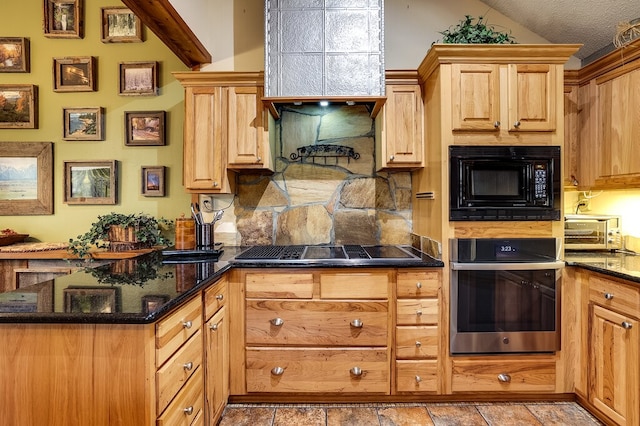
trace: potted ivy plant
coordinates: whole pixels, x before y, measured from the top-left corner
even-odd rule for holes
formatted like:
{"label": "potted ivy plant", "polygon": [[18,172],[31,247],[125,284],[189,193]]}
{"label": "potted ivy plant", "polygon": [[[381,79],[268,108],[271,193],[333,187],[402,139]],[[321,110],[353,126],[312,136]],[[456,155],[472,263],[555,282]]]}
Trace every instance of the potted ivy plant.
{"label": "potted ivy plant", "polygon": [[99,216],[87,232],[69,240],[68,251],[80,258],[90,257],[90,250],[94,248],[112,251],[123,251],[160,246],[166,246],[171,245],[171,241],[163,235],[163,231],[169,230],[174,223],[170,220],[162,218],[158,219],[145,213],[128,214],[112,213]]}
{"label": "potted ivy plant", "polygon": [[506,32],[496,31],[493,25],[488,25],[481,15],[477,19],[469,15],[465,15],[465,18],[456,25],[438,33],[444,36],[441,42],[448,44],[515,44],[516,42],[510,32]]}

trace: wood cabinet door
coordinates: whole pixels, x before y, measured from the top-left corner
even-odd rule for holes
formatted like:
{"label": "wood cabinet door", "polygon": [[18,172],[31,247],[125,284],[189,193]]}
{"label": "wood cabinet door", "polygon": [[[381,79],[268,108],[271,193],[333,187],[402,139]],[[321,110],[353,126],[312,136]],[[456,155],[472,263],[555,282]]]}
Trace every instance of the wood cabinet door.
{"label": "wood cabinet door", "polygon": [[382,119],[384,123],[383,140],[383,152],[380,153],[384,166],[388,168],[412,166],[421,166],[423,162],[423,104],[420,85],[386,85],[386,92],[387,96]]}
{"label": "wood cabinet door", "polygon": [[591,340],[591,347],[589,363],[589,399],[592,404],[620,425],[637,425],[640,421],[640,369],[638,360],[640,341],[640,325],[637,320],[621,315],[596,305],[592,305],[590,326]]}
{"label": "wood cabinet door", "polygon": [[225,137],[226,125],[223,120],[223,111],[226,106],[223,96],[224,89],[220,87],[187,87],[185,95],[184,146],[184,168],[183,173],[184,185],[187,190],[194,190],[206,192],[223,192],[228,191],[225,184],[226,160]]}
{"label": "wood cabinet door", "polygon": [[508,96],[508,112],[509,122],[507,128],[511,131],[554,131],[556,127],[556,112],[558,99],[556,97],[556,66],[548,64],[509,64],[508,69],[508,85],[509,89]]}
{"label": "wood cabinet door", "polygon": [[451,90],[452,106],[452,129],[470,131],[496,131],[500,129],[500,69],[498,64],[452,64]]}
{"label": "wood cabinet door", "polygon": [[220,417],[228,399],[229,391],[229,357],[228,344],[229,334],[228,319],[225,315],[226,307],[223,306],[206,324],[205,330],[206,348],[206,363],[205,398],[206,424],[214,425]]}
{"label": "wood cabinet door", "polygon": [[228,165],[232,168],[243,168],[270,167],[268,123],[267,113],[261,101],[263,94],[262,86],[243,86],[241,87],[229,87],[228,92]]}

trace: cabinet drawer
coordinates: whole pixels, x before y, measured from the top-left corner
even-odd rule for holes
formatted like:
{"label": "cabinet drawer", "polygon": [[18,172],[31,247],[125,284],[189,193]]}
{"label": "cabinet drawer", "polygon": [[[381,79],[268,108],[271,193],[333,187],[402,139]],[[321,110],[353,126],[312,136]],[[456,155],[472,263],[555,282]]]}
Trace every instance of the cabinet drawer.
{"label": "cabinet drawer", "polygon": [[315,348],[277,349],[258,348],[246,350],[246,376],[248,392],[303,392],[372,393],[389,394],[390,386],[388,349]]}
{"label": "cabinet drawer", "polygon": [[190,426],[197,420],[203,411],[204,399],[203,377],[202,368],[198,368],[194,373],[192,377],[169,405],[162,415],[158,417],[157,426]]}
{"label": "cabinet drawer", "polygon": [[540,359],[530,360],[524,359],[520,360],[489,360],[453,361],[452,392],[476,392],[499,391],[530,392],[554,392],[556,379],[555,364],[554,360],[544,360]]}
{"label": "cabinet drawer", "polygon": [[593,276],[589,278],[589,294],[590,300],[600,305],[616,310],[627,315],[633,316],[637,318],[640,317],[640,288],[636,288],[598,277]]}
{"label": "cabinet drawer", "polygon": [[203,351],[202,336],[199,329],[156,373],[158,413],[162,412],[173,398],[186,382],[202,364],[202,355]]}
{"label": "cabinet drawer", "polygon": [[388,302],[356,302],[277,300],[246,300],[246,344],[271,345],[289,344],[294,345],[322,345],[365,346],[386,346],[388,333]]}
{"label": "cabinet drawer", "polygon": [[200,329],[202,322],[202,305],[200,297],[196,297],[161,321],[156,326],[156,366],[160,366],[185,342]]}
{"label": "cabinet drawer", "polygon": [[401,298],[437,297],[441,282],[439,273],[434,271],[428,272],[399,272],[397,275],[397,297]]}
{"label": "cabinet drawer", "polygon": [[403,360],[401,361],[396,361],[396,390],[399,392],[437,392],[438,375],[437,360],[425,360],[415,361]]}
{"label": "cabinet drawer", "polygon": [[253,273],[247,273],[245,278],[246,286],[246,298],[277,298],[300,299],[310,299],[313,295],[313,274],[309,273],[281,274]]}
{"label": "cabinet drawer", "polygon": [[438,299],[406,299],[397,301],[397,325],[413,325],[434,324],[438,323]]}
{"label": "cabinet drawer", "polygon": [[384,272],[380,273],[368,272],[352,272],[348,273],[324,273],[320,275],[320,297],[323,299],[384,299],[388,298],[389,290],[389,274]]}
{"label": "cabinet drawer", "polygon": [[436,358],[438,354],[439,332],[438,326],[402,326],[396,328],[396,357],[404,359]]}
{"label": "cabinet drawer", "polygon": [[207,320],[223,306],[224,306],[228,297],[228,279],[225,277],[218,281],[204,292],[204,299],[205,319]]}

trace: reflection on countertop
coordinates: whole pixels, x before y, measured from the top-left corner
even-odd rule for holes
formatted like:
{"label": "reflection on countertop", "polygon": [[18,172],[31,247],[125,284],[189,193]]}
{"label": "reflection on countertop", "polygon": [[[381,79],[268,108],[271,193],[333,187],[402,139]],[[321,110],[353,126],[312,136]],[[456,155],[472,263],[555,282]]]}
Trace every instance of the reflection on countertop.
{"label": "reflection on countertop", "polygon": [[636,282],[640,284],[640,255],[631,252],[615,251],[566,251],[564,259],[569,266],[577,266],[594,271]]}

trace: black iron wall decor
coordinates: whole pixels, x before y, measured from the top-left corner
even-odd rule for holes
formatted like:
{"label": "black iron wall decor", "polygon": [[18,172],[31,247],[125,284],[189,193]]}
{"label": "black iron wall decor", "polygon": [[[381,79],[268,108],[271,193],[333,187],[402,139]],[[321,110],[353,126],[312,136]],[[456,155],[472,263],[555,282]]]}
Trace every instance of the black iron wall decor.
{"label": "black iron wall decor", "polygon": [[297,161],[298,159],[302,162],[311,157],[314,164],[317,158],[323,158],[325,165],[327,162],[327,158],[335,158],[336,164],[339,158],[347,158],[347,162],[349,163],[351,159],[357,160],[360,158],[360,154],[356,153],[353,148],[345,146],[337,145],[319,144],[321,145],[310,145],[297,148],[297,153],[292,153],[289,158],[293,161]]}

